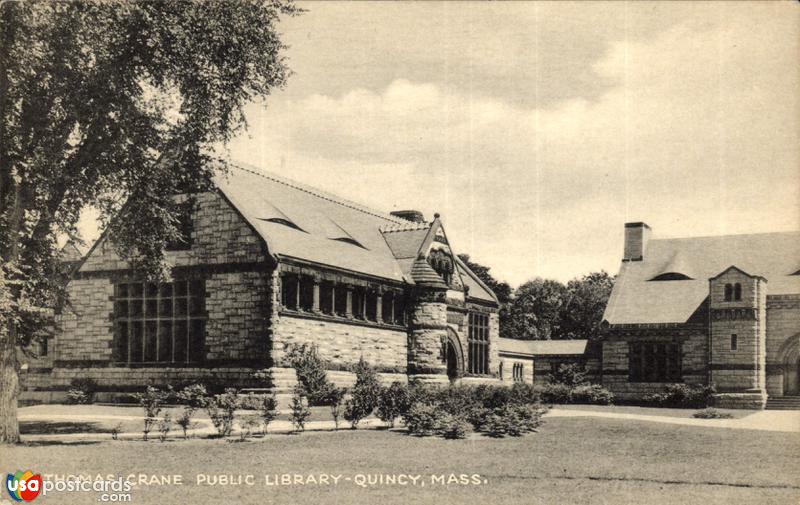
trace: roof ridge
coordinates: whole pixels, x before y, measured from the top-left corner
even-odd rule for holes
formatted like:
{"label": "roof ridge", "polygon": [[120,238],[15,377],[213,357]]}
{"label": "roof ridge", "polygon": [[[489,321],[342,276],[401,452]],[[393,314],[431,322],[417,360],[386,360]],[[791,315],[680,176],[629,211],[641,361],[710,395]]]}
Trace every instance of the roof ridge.
{"label": "roof ridge", "polygon": [[266,179],[306,193],[321,199],[376,217],[383,219],[394,224],[402,224],[397,220],[393,219],[379,211],[349,200],[345,199],[324,191],[284,177],[271,173],[245,167],[235,162],[218,158],[217,161],[220,161],[238,169]]}
{"label": "roof ridge", "polygon": [[689,240],[702,239],[714,239],[734,237],[765,236],[763,235],[785,235],[800,234],[800,230],[787,230],[783,231],[764,232],[744,233],[737,233],[717,235],[682,236],[678,237],[652,237],[649,241]]}

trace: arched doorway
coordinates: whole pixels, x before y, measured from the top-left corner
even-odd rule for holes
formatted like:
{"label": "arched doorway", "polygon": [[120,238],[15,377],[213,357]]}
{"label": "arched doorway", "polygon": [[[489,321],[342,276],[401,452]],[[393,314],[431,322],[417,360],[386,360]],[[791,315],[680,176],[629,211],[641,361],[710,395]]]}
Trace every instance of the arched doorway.
{"label": "arched doorway", "polygon": [[453,381],[463,376],[464,368],[463,350],[457,332],[451,328],[448,328],[444,352],[444,356],[446,361],[448,378]]}

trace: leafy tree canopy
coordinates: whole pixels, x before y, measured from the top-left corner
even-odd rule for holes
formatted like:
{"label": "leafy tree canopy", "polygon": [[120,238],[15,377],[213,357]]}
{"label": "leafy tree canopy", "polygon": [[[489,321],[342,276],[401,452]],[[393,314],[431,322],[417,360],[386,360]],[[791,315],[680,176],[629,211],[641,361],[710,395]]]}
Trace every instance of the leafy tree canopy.
{"label": "leafy tree canopy", "polygon": [[[291,3],[278,0],[65,1],[33,0],[0,3],[0,290],[0,391],[0,410],[10,409],[10,395],[16,402],[16,380],[5,373],[16,364],[12,345],[29,341],[57,297],[56,244],[59,235],[75,236],[78,216],[89,205],[99,209],[103,223],[112,231],[119,253],[152,276],[163,273],[163,245],[179,236],[177,210],[172,194],[203,190],[215,168],[210,161],[214,146],[224,143],[244,124],[243,106],[285,84],[289,71],[284,60],[277,25],[281,16],[299,12]],[[1,423],[0,440],[14,439],[10,425]]]}
{"label": "leafy tree canopy", "polygon": [[512,290],[511,286],[505,282],[499,281],[492,276],[489,269],[491,268],[472,261],[468,254],[459,254],[458,256],[470,269],[474,273],[495,293],[501,305],[505,305],[511,300]]}

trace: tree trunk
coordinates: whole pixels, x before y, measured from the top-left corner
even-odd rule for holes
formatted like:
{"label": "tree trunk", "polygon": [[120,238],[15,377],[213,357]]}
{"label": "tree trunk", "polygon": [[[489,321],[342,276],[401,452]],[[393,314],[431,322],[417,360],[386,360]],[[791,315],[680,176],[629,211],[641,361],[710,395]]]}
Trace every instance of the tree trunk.
{"label": "tree trunk", "polygon": [[20,439],[17,415],[17,402],[19,387],[18,365],[13,332],[6,330],[0,340],[0,444],[18,443]]}

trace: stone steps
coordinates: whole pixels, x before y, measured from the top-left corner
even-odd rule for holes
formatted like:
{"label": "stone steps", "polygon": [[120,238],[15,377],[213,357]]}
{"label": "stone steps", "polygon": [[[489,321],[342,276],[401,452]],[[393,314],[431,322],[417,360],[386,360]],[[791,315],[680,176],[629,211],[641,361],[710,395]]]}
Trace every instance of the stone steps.
{"label": "stone steps", "polygon": [[785,396],[781,397],[769,397],[765,409],[768,410],[800,410],[800,396]]}

